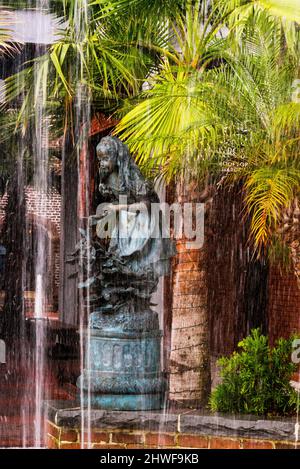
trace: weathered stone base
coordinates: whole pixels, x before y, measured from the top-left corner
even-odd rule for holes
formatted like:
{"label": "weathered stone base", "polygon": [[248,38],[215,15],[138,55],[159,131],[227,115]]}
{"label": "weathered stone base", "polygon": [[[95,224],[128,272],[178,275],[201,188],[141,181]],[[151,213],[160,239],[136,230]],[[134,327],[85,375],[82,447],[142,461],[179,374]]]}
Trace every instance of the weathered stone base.
{"label": "weathered stone base", "polygon": [[90,329],[86,354],[86,366],[77,382],[78,392],[85,396],[90,395],[90,407],[109,410],[137,410],[162,409],[165,397],[167,383],[161,368],[160,351],[161,333],[158,329],[144,332],[112,330],[100,330]]}
{"label": "weathered stone base", "polygon": [[90,406],[93,408],[110,410],[121,411],[129,411],[152,410],[158,410],[163,408],[164,398],[164,393],[158,393],[156,394],[114,394],[116,395],[110,394],[91,394],[89,400],[85,394],[84,397],[84,401],[87,406],[90,401]]}
{"label": "weathered stone base", "polygon": [[[196,410],[178,410],[170,412],[154,411],[117,412],[92,409],[90,415],[91,428],[89,438],[86,431],[82,432],[81,425],[82,413],[78,403],[63,401],[45,403],[48,415],[47,438],[47,447],[55,449],[78,449],[88,447],[98,449],[179,448],[216,449],[300,449],[300,442],[295,442],[295,419],[283,419],[265,420],[261,418],[250,416],[232,416],[207,414]],[[85,410],[83,419],[87,420],[87,415]]]}

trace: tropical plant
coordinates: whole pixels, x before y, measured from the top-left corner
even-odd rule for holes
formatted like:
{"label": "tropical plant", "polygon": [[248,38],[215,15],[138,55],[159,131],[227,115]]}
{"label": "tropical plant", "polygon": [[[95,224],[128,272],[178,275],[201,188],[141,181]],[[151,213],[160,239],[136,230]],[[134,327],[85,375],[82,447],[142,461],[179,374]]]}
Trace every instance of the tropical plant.
{"label": "tropical plant", "polygon": [[232,152],[227,163],[227,168],[231,174],[244,180],[246,192],[245,203],[251,218],[251,237],[259,253],[270,243],[280,224],[283,212],[293,200],[299,189],[300,176],[299,167],[299,141],[296,135],[296,121],[287,121],[284,116],[286,108],[295,107],[292,101],[292,89],[294,80],[297,73],[298,63],[289,56],[281,52],[279,44],[275,47],[264,38],[263,47],[259,44],[264,36],[261,32],[256,38],[253,34],[250,44],[246,44],[238,54],[238,61],[233,61],[225,65],[218,77],[218,82],[223,82],[231,98],[230,112],[235,115],[233,120],[225,109],[224,119],[229,125],[231,136],[231,148]]}
{"label": "tropical plant", "polygon": [[281,15],[270,12],[260,1],[249,6],[245,23],[239,22],[239,16],[233,21],[235,7],[239,9],[239,2],[231,2],[231,8],[225,10],[225,2],[216,1],[212,10],[206,2],[188,2],[186,8],[169,24],[175,39],[163,55],[159,72],[148,79],[148,89],[139,96],[120,121],[116,131],[136,155],[139,162],[153,174],[163,175],[170,181],[183,176],[188,179],[199,179],[199,192],[203,181],[215,179],[231,183],[233,179],[244,182],[246,216],[251,215],[251,240],[259,254],[264,254],[268,245],[278,243],[278,232],[282,215],[299,188],[298,144],[295,134],[295,128],[278,133],[278,121],[284,123],[282,109],[291,101],[293,81],[297,76],[299,53],[297,56],[299,26],[291,21],[293,34],[289,37],[286,22]]}
{"label": "tropical plant", "polygon": [[[216,2],[216,8],[207,20],[213,27],[199,28],[200,20],[196,18],[195,7],[199,13],[203,7],[203,2],[198,2],[196,6],[189,6],[185,15],[178,20],[177,35],[177,56],[171,58],[167,53],[161,71],[152,81],[150,90],[141,95],[141,101],[125,115],[116,129],[137,154],[140,161],[167,173],[170,178],[188,168],[190,173],[197,175],[213,171],[222,176],[226,174],[241,179],[245,182],[247,208],[252,217],[251,236],[258,253],[262,252],[280,225],[281,216],[299,189],[299,143],[297,132],[299,121],[299,104],[292,102],[293,86],[298,75],[299,59],[287,45],[284,28],[278,26],[285,24],[279,10],[271,15],[265,2],[242,2],[228,2],[228,9],[221,0]],[[238,33],[231,23],[233,14],[237,19],[243,10],[247,16],[242,32]],[[194,45],[198,45],[186,61],[185,47],[188,43],[184,36],[189,37]],[[223,24],[230,25],[230,32],[225,39],[220,38]],[[208,32],[197,42],[199,30]],[[261,17],[257,24],[255,15],[258,8]],[[295,34],[299,33],[299,25],[293,22]],[[298,46],[299,42],[295,41],[294,46]],[[298,19],[297,10],[294,19]]]}
{"label": "tropical plant", "polygon": [[17,51],[20,44],[12,41],[12,27],[14,22],[9,10],[8,10],[2,5],[0,8],[0,54],[11,54]]}
{"label": "tropical plant", "polygon": [[[25,66],[23,70],[6,80],[6,102],[10,102],[23,95],[23,102],[17,123],[26,127],[37,104],[43,101],[43,106],[62,115],[62,128],[70,126],[73,121],[72,110],[81,101],[84,105],[88,101],[93,109],[111,112],[124,97],[133,96],[140,91],[146,76],[157,68],[158,60],[158,51],[167,44],[168,32],[165,23],[166,7],[162,8],[157,1],[150,2],[148,13],[144,16],[139,8],[147,8],[144,1],[115,1],[99,0],[87,1],[63,0],[63,2],[53,1],[49,3],[55,13],[60,15],[61,27],[56,41],[40,56]],[[183,3],[178,0],[169,0],[168,5],[173,5],[172,12]]]}
{"label": "tropical plant", "polygon": [[299,27],[296,25],[300,23],[300,8],[298,0],[215,0],[214,4],[216,8],[226,20],[226,24],[231,32],[239,37],[243,36],[244,31],[253,26],[253,23],[259,24],[265,28],[268,26],[271,27],[272,34],[283,34],[287,45],[292,49],[299,50]]}
{"label": "tropical plant", "polygon": [[290,384],[291,377],[298,367],[291,360],[293,339],[279,339],[273,349],[269,346],[267,337],[261,334],[259,329],[253,329],[251,334],[238,344],[239,350],[228,357],[222,357],[217,361],[220,368],[220,375],[222,382],[213,391],[210,397],[210,407],[212,411],[255,414],[278,414],[282,415],[295,413],[297,409],[297,394]]}
{"label": "tropical plant", "polygon": [[170,23],[170,30],[173,35],[173,43],[169,44],[168,48],[161,51],[163,55],[159,72],[148,79],[148,89],[139,96],[139,101],[122,119],[116,131],[136,154],[139,162],[163,173],[170,179],[188,165],[191,173],[194,160],[200,164],[202,160],[209,160],[204,154],[204,148],[208,155],[210,143],[216,140],[222,134],[223,126],[209,96],[217,92],[215,85],[211,80],[207,79],[206,71],[213,62],[221,57],[226,42],[219,33],[220,24],[209,11],[209,2],[197,1],[187,2],[185,10],[177,15]]}

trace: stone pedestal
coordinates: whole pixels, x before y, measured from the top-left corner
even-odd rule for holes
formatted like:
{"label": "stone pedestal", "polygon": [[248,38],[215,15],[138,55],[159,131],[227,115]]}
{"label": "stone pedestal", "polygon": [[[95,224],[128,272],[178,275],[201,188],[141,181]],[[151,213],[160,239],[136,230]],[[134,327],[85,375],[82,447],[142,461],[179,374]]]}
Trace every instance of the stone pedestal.
{"label": "stone pedestal", "polygon": [[132,331],[90,329],[86,339],[87,348],[85,355],[85,368],[77,383],[77,387],[83,391],[84,401],[88,403],[88,395],[91,407],[110,410],[139,410],[162,409],[164,401],[166,388],[166,381],[161,370],[160,348],[161,336],[161,331],[155,330],[145,332],[137,331]]}

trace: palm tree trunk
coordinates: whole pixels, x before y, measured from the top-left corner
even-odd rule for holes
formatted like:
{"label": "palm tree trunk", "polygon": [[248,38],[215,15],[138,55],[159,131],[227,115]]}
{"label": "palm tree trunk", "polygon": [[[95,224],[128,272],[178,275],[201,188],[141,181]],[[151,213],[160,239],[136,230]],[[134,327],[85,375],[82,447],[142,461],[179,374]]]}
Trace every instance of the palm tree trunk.
{"label": "palm tree trunk", "polygon": [[78,298],[78,266],[75,260],[70,262],[71,255],[75,251],[75,247],[78,239],[78,164],[72,140],[68,133],[65,138],[62,162],[61,219],[60,259],[59,305],[60,319],[64,323],[77,326],[79,321]]}
{"label": "palm tree trunk", "polygon": [[1,316],[0,332],[2,338],[6,341],[7,347],[15,356],[18,353],[19,345],[24,325],[23,302],[23,278],[24,256],[25,222],[25,206],[24,189],[17,170],[9,182],[8,189],[8,200],[6,208],[6,214],[2,232],[2,241],[6,249],[6,259],[4,277],[4,285],[5,297],[3,310]]}
{"label": "palm tree trunk", "polygon": [[[184,237],[177,241],[177,254],[173,260],[172,285],[172,330],[171,337],[169,397],[171,401],[181,402],[186,404],[190,402],[202,405],[206,404],[210,389],[210,358],[209,335],[209,326],[207,300],[206,267],[206,258],[205,241],[203,247],[194,249],[189,248]],[[187,185],[179,184],[176,191],[176,200],[183,206],[185,202],[204,203],[210,198],[210,191],[200,191],[197,182]],[[207,210],[209,206],[207,202],[205,206]]]}

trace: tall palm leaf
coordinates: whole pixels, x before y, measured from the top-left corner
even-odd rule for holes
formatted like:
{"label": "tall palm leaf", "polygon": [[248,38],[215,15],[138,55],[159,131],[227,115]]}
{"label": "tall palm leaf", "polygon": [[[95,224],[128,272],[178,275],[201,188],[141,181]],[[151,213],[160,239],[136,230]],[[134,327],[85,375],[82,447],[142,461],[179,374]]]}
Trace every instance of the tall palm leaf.
{"label": "tall palm leaf", "polygon": [[266,166],[253,171],[248,177],[245,185],[247,192],[246,201],[249,211],[252,216],[251,222],[252,228],[252,235],[258,247],[261,248],[269,243],[277,229],[282,216],[283,209],[287,207],[293,199],[295,195],[295,190],[300,187],[300,170],[287,167]]}
{"label": "tall palm leaf", "polygon": [[7,53],[11,53],[16,52],[18,48],[18,44],[13,43],[12,36],[12,30],[11,28],[13,24],[13,20],[11,15],[9,11],[2,6],[0,6],[0,54]]}
{"label": "tall palm leaf", "polygon": [[65,0],[61,6],[60,13],[67,15],[62,18],[62,22],[66,27],[65,31],[49,49],[44,54],[25,66],[24,70],[6,80],[6,101],[10,102],[20,95],[24,97],[19,116],[17,126],[22,122],[25,129],[41,95],[48,98],[44,105],[59,106],[65,115],[65,123],[73,121],[70,112],[72,105],[78,98],[78,87],[84,87],[86,99],[92,98],[93,103],[97,106],[113,108],[120,99],[125,96],[131,96],[140,91],[144,78],[157,64],[157,53],[148,47],[150,43],[159,49],[166,44],[167,36],[165,25],[155,19],[146,17],[142,19],[133,14],[131,9],[127,16],[116,17],[107,16],[99,22],[98,18],[99,8],[93,1],[90,5],[86,2],[76,2],[72,0]]}
{"label": "tall palm leaf", "polygon": [[263,14],[267,13],[276,18],[300,23],[300,6],[298,0],[224,0],[215,0],[215,5],[224,12],[222,13],[228,15],[232,24],[238,24],[242,21],[245,23],[257,14]]}
{"label": "tall palm leaf", "polygon": [[224,19],[231,33],[240,39],[245,32],[255,24],[264,28],[265,32],[267,31],[274,36],[279,35],[280,37],[283,33],[287,47],[297,55],[299,52],[299,42],[300,6],[298,0],[220,0],[214,0],[215,9],[220,12]]}
{"label": "tall palm leaf", "polygon": [[299,104],[291,102],[294,78],[297,74],[298,62],[286,54],[281,56],[277,53],[280,46],[274,40],[268,43],[268,35],[263,41],[264,33],[260,29],[258,34],[254,32],[235,53],[235,58],[230,59],[216,74],[217,81],[228,90],[231,100],[226,103],[228,107],[218,104],[223,118],[231,129],[232,156],[227,167],[232,174],[245,180],[246,196],[245,202],[251,217],[251,235],[258,252],[273,241],[273,236],[280,225],[283,212],[298,192],[300,179],[298,126],[299,122]]}
{"label": "tall palm leaf", "polygon": [[[293,81],[297,74],[299,59],[283,49],[282,32],[274,34],[261,23],[250,22],[244,31],[241,43],[232,44],[230,36],[221,42],[216,35],[210,36],[201,52],[211,58],[217,58],[216,49],[221,60],[208,62],[212,67],[204,66],[200,56],[194,51],[198,65],[194,68],[191,54],[187,62],[173,61],[173,67],[169,66],[170,58],[165,59],[163,70],[152,84],[152,88],[141,97],[143,101],[131,110],[121,121],[117,130],[137,154],[142,162],[158,160],[160,170],[165,164],[173,174],[187,165],[190,170],[193,159],[197,167],[213,155],[218,157],[217,170],[221,166],[226,173],[246,181],[246,204],[252,216],[252,238],[259,251],[271,238],[280,220],[280,214],[292,199],[299,186],[299,142],[297,135],[299,116],[299,105],[291,102]],[[177,23],[185,24],[186,32],[190,31],[188,18]],[[187,40],[181,42],[188,50]],[[210,47],[214,54],[207,53]]]}
{"label": "tall palm leaf", "polygon": [[174,38],[168,49],[162,50],[163,58],[158,74],[148,79],[148,90],[140,95],[140,102],[125,115],[117,127],[116,131],[137,155],[141,163],[159,168],[160,172],[165,170],[171,178],[187,161],[187,154],[192,158],[188,162],[192,164],[192,159],[199,158],[199,152],[195,151],[201,147],[208,151],[209,144],[217,141],[219,134],[223,132],[223,126],[209,98],[217,90],[204,72],[212,61],[222,55],[224,40],[217,35],[219,23],[213,24],[209,15],[207,2],[196,1],[195,4],[187,3],[186,10],[177,16],[170,26]]}
{"label": "tall palm leaf", "polygon": [[110,1],[106,0],[91,0],[90,4],[99,6],[98,18],[102,18],[107,16],[127,14],[129,9],[133,9],[140,14],[140,16],[156,17],[157,19],[168,18],[185,6],[186,2],[185,0],[166,0],[162,2],[161,0],[114,0]]}

